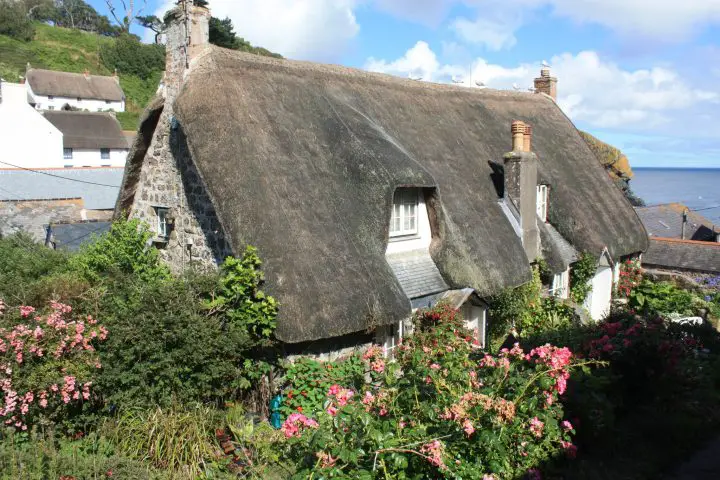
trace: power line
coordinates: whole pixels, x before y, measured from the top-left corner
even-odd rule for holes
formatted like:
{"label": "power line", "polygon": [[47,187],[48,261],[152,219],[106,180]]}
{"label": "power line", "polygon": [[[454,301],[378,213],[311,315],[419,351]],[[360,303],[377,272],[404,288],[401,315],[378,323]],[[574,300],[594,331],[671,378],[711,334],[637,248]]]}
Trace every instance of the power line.
{"label": "power line", "polygon": [[15,197],[19,200],[24,200],[21,196],[1,187],[0,186],[0,190],[1,190]]}
{"label": "power line", "polygon": [[0,161],[0,163],[14,167],[20,169],[60,179],[79,183],[88,184],[107,187],[120,189],[120,186],[100,183],[82,180],[75,179],[58,175],[55,175],[50,173],[32,169],[12,164],[4,161]]}
{"label": "power line", "polygon": [[694,212],[703,211],[707,210],[720,208],[720,205],[716,205],[714,206],[701,208],[699,209],[689,209],[689,210]]}

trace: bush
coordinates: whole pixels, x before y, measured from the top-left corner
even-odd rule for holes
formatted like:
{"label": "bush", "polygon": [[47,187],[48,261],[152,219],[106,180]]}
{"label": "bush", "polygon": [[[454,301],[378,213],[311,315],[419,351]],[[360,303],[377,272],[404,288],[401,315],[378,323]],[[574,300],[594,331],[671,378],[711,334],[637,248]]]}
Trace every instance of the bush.
{"label": "bush", "polygon": [[31,20],[27,17],[24,3],[12,0],[0,0],[0,35],[6,35],[19,40],[28,42],[32,40],[34,35],[35,29]]}
{"label": "bush", "polygon": [[115,68],[119,72],[126,75],[134,75],[144,79],[150,78],[155,72],[162,71],[165,67],[165,46],[156,44],[143,44],[135,36],[124,34],[117,38],[115,42],[101,47],[100,54],[100,58],[104,66],[112,72]]}
{"label": "bush", "polygon": [[115,221],[112,225],[110,231],[85,244],[77,255],[71,257],[70,264],[71,268],[89,281],[97,283],[103,278],[110,276],[127,275],[136,276],[138,280],[152,282],[161,281],[170,277],[170,273],[167,267],[160,263],[157,249],[151,248],[148,244],[153,235],[148,226],[136,219]]}
{"label": "bush", "polygon": [[444,305],[420,313],[416,319],[417,333],[403,341],[399,348],[397,362],[385,362],[380,347],[372,347],[363,357],[372,381],[359,392],[340,384],[329,387],[324,411],[315,420],[296,412],[287,418],[282,428],[291,445],[291,456],[297,463],[298,471],[294,479],[309,476],[355,478],[518,478],[558,453],[575,454],[575,448],[570,441],[573,426],[563,419],[563,411],[558,396],[563,393],[570,370],[576,365],[569,350],[545,345],[527,353],[516,347],[494,356],[479,354],[472,343],[472,333],[463,329],[463,323],[456,311]]}
{"label": "bush", "polygon": [[71,319],[72,307],[54,302],[46,315],[36,314],[35,308],[28,306],[6,309],[0,300],[0,389],[4,400],[0,409],[0,421],[24,431],[35,423],[50,424],[62,424],[81,409],[83,403],[91,401],[91,392],[100,364],[94,348],[108,336],[107,329],[90,316]]}
{"label": "bush", "polygon": [[679,288],[669,282],[653,282],[649,280],[644,280],[631,291],[629,298],[629,306],[639,312],[651,315],[664,315],[666,316],[671,314],[692,315],[696,314],[702,300],[696,298],[691,292]]}
{"label": "bush", "polygon": [[592,289],[592,285],[590,281],[595,274],[597,267],[597,257],[589,253],[585,252],[581,254],[580,259],[571,266],[570,290],[570,297],[576,303],[581,304],[585,301]]}

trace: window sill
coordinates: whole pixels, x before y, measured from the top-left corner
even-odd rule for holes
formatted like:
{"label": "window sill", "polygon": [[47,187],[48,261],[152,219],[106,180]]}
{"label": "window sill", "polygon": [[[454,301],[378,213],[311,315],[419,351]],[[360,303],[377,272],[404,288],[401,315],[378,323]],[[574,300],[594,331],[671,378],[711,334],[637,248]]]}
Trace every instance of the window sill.
{"label": "window sill", "polygon": [[392,243],[413,240],[418,240],[422,237],[418,234],[411,234],[409,235],[403,235],[393,236],[389,237],[389,243]]}
{"label": "window sill", "polygon": [[169,237],[155,236],[152,240],[153,243],[158,244],[167,244],[169,241]]}

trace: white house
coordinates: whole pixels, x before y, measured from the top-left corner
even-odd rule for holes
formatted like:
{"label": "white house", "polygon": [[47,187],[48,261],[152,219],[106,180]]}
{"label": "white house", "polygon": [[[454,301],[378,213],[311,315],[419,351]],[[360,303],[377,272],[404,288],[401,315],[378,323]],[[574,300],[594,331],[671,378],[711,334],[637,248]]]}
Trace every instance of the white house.
{"label": "white house", "polygon": [[5,82],[0,82],[0,169],[11,168],[15,165],[27,168],[32,168],[52,166],[62,166],[63,139],[63,133],[28,103],[27,93],[24,85]]}
{"label": "white house", "polygon": [[34,104],[37,110],[61,110],[69,106],[76,109],[94,112],[110,111],[125,112],[125,97],[117,76],[106,76],[90,75],[87,70],[83,74],[28,68],[26,72],[26,85],[29,101]]}
{"label": "white house", "polygon": [[44,117],[61,131],[63,136],[61,163],[57,166],[66,168],[79,167],[121,167],[125,165],[128,149],[127,139],[123,133],[119,123],[112,113],[60,111],[44,111]]}

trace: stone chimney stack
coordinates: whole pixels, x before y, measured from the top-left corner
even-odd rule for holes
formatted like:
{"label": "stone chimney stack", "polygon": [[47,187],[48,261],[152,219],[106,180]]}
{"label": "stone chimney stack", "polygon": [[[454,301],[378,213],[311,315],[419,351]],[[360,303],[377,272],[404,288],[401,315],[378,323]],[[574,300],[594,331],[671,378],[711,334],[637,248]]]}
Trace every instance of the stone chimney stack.
{"label": "stone chimney stack", "polygon": [[540,77],[534,79],[534,85],[536,93],[543,93],[548,95],[557,101],[557,83],[558,81],[556,77],[551,76],[551,72],[549,67],[543,66],[540,73]]}
{"label": "stone chimney stack", "polygon": [[181,0],[176,7],[167,12],[164,20],[168,26],[166,32],[166,63],[164,83],[166,91],[166,100],[169,94],[172,99],[177,94],[192,60],[198,56],[209,44],[209,23],[211,15],[209,9],[194,5],[193,0]]}
{"label": "stone chimney stack", "polygon": [[523,151],[526,152],[531,152],[532,150],[532,128],[529,124],[525,124],[525,130],[523,140],[524,140],[523,145]]}
{"label": "stone chimney stack", "polygon": [[[529,262],[535,261],[539,254],[539,235],[537,224],[536,204],[537,188],[537,156],[529,150],[531,146],[531,128],[522,121],[513,121],[511,128],[513,140],[513,150],[504,156],[504,194],[506,201],[511,202],[520,216],[519,221],[522,232],[522,243]],[[526,135],[528,128],[530,133]]]}

